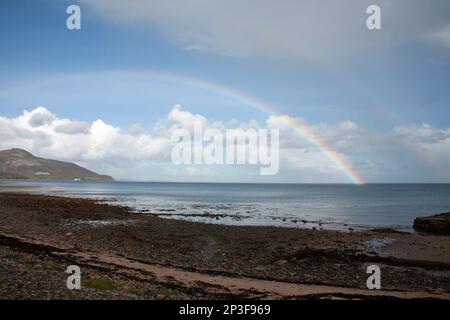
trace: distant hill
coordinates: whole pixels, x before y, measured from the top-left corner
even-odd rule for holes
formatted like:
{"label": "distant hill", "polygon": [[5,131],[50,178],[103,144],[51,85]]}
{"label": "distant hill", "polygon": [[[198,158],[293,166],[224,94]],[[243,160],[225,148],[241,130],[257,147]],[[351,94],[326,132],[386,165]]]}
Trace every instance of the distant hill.
{"label": "distant hill", "polygon": [[0,179],[27,179],[66,180],[73,180],[77,179],[84,180],[113,180],[113,178],[105,175],[101,175],[81,167],[75,164],[66,162],[45,159],[36,157],[27,151],[20,149],[12,149],[10,150],[0,151]]}

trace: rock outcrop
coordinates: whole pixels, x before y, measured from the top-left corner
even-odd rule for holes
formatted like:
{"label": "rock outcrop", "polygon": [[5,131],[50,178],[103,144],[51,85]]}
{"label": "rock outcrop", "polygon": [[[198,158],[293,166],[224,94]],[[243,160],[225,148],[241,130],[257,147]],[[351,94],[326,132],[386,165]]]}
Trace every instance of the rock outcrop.
{"label": "rock outcrop", "polygon": [[424,231],[432,233],[445,234],[450,234],[450,212],[448,213],[443,213],[427,217],[419,217],[414,220],[414,228],[419,231]]}

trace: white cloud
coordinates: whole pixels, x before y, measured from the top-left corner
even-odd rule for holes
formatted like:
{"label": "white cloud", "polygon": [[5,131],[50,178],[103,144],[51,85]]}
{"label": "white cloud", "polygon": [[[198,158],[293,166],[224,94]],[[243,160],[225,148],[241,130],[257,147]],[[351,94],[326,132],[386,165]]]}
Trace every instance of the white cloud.
{"label": "white cloud", "polygon": [[285,0],[281,2],[270,0],[243,1],[237,0],[188,0],[157,1],[135,0],[131,3],[124,0],[84,1],[86,5],[96,10],[101,16],[109,21],[131,25],[148,26],[164,35],[172,42],[188,50],[204,51],[224,55],[262,57],[279,59],[332,60],[340,56],[363,52],[375,51],[405,42],[420,40],[430,37],[435,37],[438,44],[448,46],[448,32],[443,29],[448,23],[450,15],[450,3],[446,0],[435,0],[431,2],[420,0],[379,0],[375,2],[381,7],[382,19],[382,30],[374,32],[368,31],[366,27],[366,8],[374,2],[370,0],[317,1],[313,0]]}
{"label": "white cloud", "polygon": [[170,123],[177,129],[186,129],[192,132],[194,122],[196,121],[201,122],[205,126],[207,122],[206,118],[200,115],[195,115],[187,111],[183,111],[180,105],[175,105],[169,113],[167,118]]}
{"label": "white cloud", "polygon": [[144,130],[141,124],[139,123],[135,123],[129,128],[128,129],[128,133],[132,134],[130,135],[134,135],[138,136],[143,134],[144,132]]}
{"label": "white cloud", "polygon": [[443,129],[435,128],[425,123],[421,125],[404,126],[395,128],[394,135],[402,140],[404,143],[403,147],[410,153],[415,155],[430,166],[438,170],[447,171],[450,166],[450,128]]}
{"label": "white cloud", "polygon": [[31,127],[35,128],[45,126],[47,125],[51,125],[54,120],[55,120],[55,116],[50,112],[46,109],[42,107],[39,107],[32,111],[29,116],[29,120],[28,120]]}
{"label": "white cloud", "polygon": [[88,124],[84,122],[74,121],[66,120],[68,121],[63,121],[61,122],[66,122],[55,127],[55,132],[61,133],[72,134],[84,134],[88,133],[89,128]]}
{"label": "white cloud", "polygon": [[101,120],[97,120],[90,124],[72,120],[59,118],[43,107],[39,107],[31,111],[26,111],[20,116],[16,118],[10,118],[0,117],[1,128],[0,133],[1,138],[0,147],[4,149],[15,147],[22,147],[42,156],[67,160],[76,160],[86,162],[105,161],[114,162],[126,159],[158,159],[166,151],[168,139],[155,138],[151,135],[131,133],[110,125]]}
{"label": "white cloud", "polygon": [[28,111],[15,118],[0,117],[0,149],[23,148],[39,156],[76,162],[106,174],[111,174],[120,179],[155,180],[250,181],[260,181],[259,168],[247,166],[175,166],[171,164],[170,155],[173,145],[171,138],[173,130],[181,128],[192,130],[194,121],[201,121],[206,128],[215,128],[221,130],[228,128],[264,128],[280,130],[280,174],[265,181],[278,182],[349,182],[341,172],[318,148],[299,135],[286,120],[295,121],[317,137],[340,157],[353,164],[362,177],[370,181],[416,181],[420,179],[427,181],[450,181],[450,128],[436,128],[428,124],[400,126],[386,132],[367,130],[350,121],[346,121],[332,125],[325,123],[310,124],[300,118],[293,119],[286,116],[270,116],[263,125],[253,120],[240,123],[234,121],[232,127],[222,122],[212,122],[202,115],[192,114],[177,105],[147,133],[138,125],[126,130],[111,125],[100,119],[89,124],[59,117],[43,107]]}

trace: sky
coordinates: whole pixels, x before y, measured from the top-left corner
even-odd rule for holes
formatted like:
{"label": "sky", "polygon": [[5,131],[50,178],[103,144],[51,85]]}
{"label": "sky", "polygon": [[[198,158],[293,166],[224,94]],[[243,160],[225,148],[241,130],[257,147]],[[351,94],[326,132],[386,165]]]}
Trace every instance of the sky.
{"label": "sky", "polygon": [[[39,156],[71,161],[122,180],[170,181],[325,183],[354,183],[349,170],[366,183],[385,182],[450,182],[450,5],[450,1],[400,0],[347,0],[339,1],[285,0],[281,1],[193,0],[149,1],[97,0],[68,1],[62,0],[0,1],[0,149],[22,147]],[[171,134],[175,128],[190,128],[197,118],[208,127],[222,130],[234,128],[275,128],[280,130],[280,169],[278,175],[262,177],[255,166],[176,166],[170,160]],[[381,30],[369,30],[366,26],[367,6],[377,4],[381,10]],[[66,8],[74,3],[81,8],[81,30],[68,30]]]}

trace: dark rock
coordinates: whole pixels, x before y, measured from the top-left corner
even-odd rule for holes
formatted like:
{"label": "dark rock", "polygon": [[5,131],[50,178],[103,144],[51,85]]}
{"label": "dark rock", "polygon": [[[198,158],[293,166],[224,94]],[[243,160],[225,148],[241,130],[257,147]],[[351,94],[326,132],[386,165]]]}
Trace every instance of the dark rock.
{"label": "dark rock", "polygon": [[450,234],[450,212],[426,217],[417,217],[414,221],[414,229],[421,231],[424,231],[432,233],[443,234]]}

